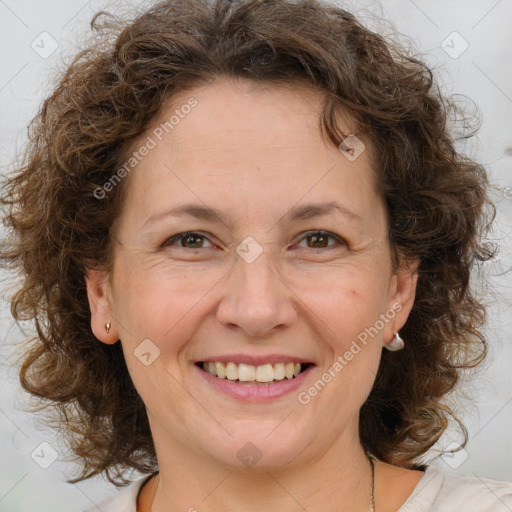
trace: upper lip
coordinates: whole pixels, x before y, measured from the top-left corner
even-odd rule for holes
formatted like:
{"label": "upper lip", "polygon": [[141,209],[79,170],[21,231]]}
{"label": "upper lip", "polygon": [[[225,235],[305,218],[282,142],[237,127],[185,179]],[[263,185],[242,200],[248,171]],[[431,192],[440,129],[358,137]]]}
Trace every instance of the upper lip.
{"label": "upper lip", "polygon": [[229,354],[210,356],[204,358],[196,362],[223,362],[225,363],[232,362],[236,364],[246,364],[256,366],[267,364],[285,363],[294,362],[292,363],[313,364],[312,361],[298,356],[285,354],[252,355],[238,353],[240,354]]}

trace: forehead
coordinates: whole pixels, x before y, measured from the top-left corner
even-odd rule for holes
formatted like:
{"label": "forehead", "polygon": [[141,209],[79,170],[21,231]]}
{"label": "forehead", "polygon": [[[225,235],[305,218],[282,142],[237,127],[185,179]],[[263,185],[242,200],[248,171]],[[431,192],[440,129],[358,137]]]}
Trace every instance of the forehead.
{"label": "forehead", "polygon": [[[172,133],[173,137],[168,140],[177,141],[189,139],[190,127],[200,132],[212,141],[217,138],[221,144],[224,133],[230,132],[233,137],[247,135],[250,131],[259,138],[253,142],[281,143],[295,141],[309,144],[323,142],[320,130],[320,117],[328,92],[317,89],[303,81],[296,82],[266,83],[243,79],[222,76],[207,84],[199,85],[187,90],[177,92],[166,100],[147,132],[161,128],[165,131],[163,137]],[[344,133],[352,133],[358,130],[349,114],[345,113],[337,118],[338,125]],[[185,124],[189,130],[179,129]],[[192,101],[196,106],[188,108]],[[195,144],[201,143],[196,139]]]}
{"label": "forehead", "polygon": [[[354,161],[348,160],[334,145],[327,143],[320,130],[320,116],[325,98],[322,93],[304,84],[262,84],[249,81],[220,78],[213,82],[174,94],[163,106],[146,131],[130,149],[134,151],[150,138],[154,141],[154,146],[138,164],[131,175],[127,203],[134,205],[141,218],[148,215],[157,208],[168,207],[177,202],[201,201],[215,207],[222,206],[226,209],[241,207],[252,214],[260,214],[264,205],[291,207],[303,197],[309,201],[334,200],[339,193],[353,202],[375,203],[374,178],[369,155],[366,151]],[[339,127],[345,133],[351,133],[354,128],[350,118],[339,118]]]}

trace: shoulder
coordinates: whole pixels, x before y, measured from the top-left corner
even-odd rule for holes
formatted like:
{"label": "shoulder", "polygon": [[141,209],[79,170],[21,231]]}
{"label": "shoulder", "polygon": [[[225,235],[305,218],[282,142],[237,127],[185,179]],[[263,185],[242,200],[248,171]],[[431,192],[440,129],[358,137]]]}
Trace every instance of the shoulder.
{"label": "shoulder", "polygon": [[429,466],[424,475],[404,505],[400,508],[398,512],[441,512],[457,510],[465,510],[477,512],[504,512],[512,510],[512,483],[508,482],[477,477],[464,477],[446,472],[434,466]]}
{"label": "shoulder", "polygon": [[150,479],[153,475],[148,475],[140,479],[130,483],[115,494],[106,498],[100,502],[95,504],[83,511],[84,512],[98,512],[99,509],[103,512],[137,512],[137,497],[145,482]]}

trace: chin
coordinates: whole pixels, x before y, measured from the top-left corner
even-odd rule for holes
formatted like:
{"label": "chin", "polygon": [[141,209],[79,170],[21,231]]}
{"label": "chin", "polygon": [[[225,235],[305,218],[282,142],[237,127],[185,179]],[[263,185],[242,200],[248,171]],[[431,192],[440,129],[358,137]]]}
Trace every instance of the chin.
{"label": "chin", "polygon": [[233,470],[239,470],[245,468],[251,471],[279,469],[292,465],[311,444],[311,440],[303,437],[304,429],[300,438],[298,429],[294,432],[289,430],[290,424],[285,421],[280,424],[274,421],[256,425],[256,420],[239,422],[235,426],[227,426],[226,429],[231,433],[233,438],[226,434],[221,441],[214,446],[204,447],[204,451],[209,451],[212,457]]}

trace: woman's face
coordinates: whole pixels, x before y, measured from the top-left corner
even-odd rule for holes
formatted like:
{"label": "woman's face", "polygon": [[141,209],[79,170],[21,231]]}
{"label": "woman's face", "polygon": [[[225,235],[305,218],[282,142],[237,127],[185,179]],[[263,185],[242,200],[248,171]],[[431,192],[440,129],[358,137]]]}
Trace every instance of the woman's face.
{"label": "woman's face", "polygon": [[[165,450],[231,465],[289,466],[310,461],[353,442],[358,432],[358,412],[369,393],[377,372],[382,348],[404,324],[414,297],[415,276],[404,269],[394,276],[387,237],[385,206],[375,185],[368,147],[360,154],[347,154],[323,141],[317,121],[323,100],[318,93],[304,86],[261,86],[247,81],[233,82],[221,77],[209,85],[176,94],[133,148],[138,162],[130,174],[125,206],[117,224],[113,271],[105,281],[101,272],[90,272],[87,280],[94,335],[107,344],[120,339],[130,375],[146,406],[158,455]],[[215,377],[200,367],[205,361],[226,369],[229,378]],[[295,380],[283,375],[292,363],[310,364]],[[347,119],[340,121],[344,133],[352,133]],[[274,382],[258,385],[253,381],[273,378]],[[104,329],[107,322],[113,323],[109,333]],[[237,376],[249,383],[236,382]]]}

